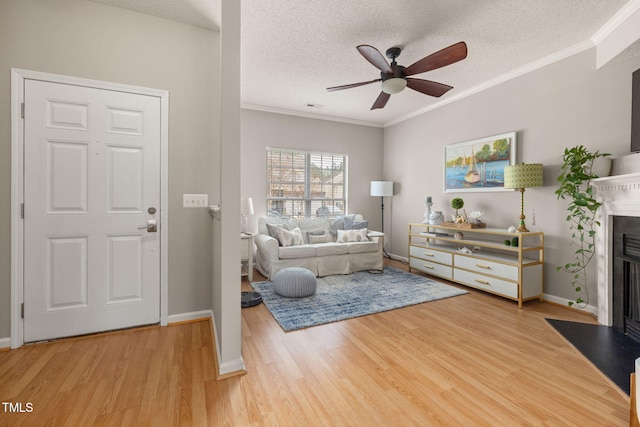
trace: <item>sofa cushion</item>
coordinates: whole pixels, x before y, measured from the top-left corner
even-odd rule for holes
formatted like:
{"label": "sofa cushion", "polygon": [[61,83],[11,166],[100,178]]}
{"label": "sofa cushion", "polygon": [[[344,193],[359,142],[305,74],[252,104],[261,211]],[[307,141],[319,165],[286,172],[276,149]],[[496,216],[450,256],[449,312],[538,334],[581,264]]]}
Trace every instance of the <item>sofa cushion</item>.
{"label": "sofa cushion", "polygon": [[286,229],[291,230],[298,226],[298,220],[294,219],[283,218],[273,217],[258,217],[258,233],[263,234],[269,234],[267,227],[267,224],[275,225]]}
{"label": "sofa cushion", "polygon": [[297,227],[290,231],[286,230],[283,228],[279,228],[278,231],[279,240],[282,246],[284,247],[302,245],[303,243],[303,239],[301,230]]}
{"label": "sofa cushion", "polygon": [[367,229],[345,230],[337,230],[337,238],[336,242],[340,243],[359,242],[364,242],[368,241],[367,233]]}
{"label": "sofa cushion", "polygon": [[344,222],[346,218],[349,218],[353,220],[355,219],[355,215],[343,215],[335,218],[331,220],[330,228],[332,231],[336,231],[341,229],[344,230]]}
{"label": "sofa cushion", "polygon": [[348,217],[344,219],[344,230],[364,229],[368,228],[368,220],[360,221],[354,221],[354,219]]}
{"label": "sofa cushion", "polygon": [[317,256],[343,255],[349,253],[349,249],[347,245],[336,243],[328,243],[324,244],[320,244],[316,245],[316,252]]}
{"label": "sofa cushion", "polygon": [[322,230],[326,230],[330,229],[331,223],[331,219],[324,217],[318,217],[314,218],[307,218],[299,220],[298,225],[303,232],[308,231]]}
{"label": "sofa cushion", "polygon": [[365,242],[355,242],[349,243],[344,246],[347,246],[350,254],[363,253],[374,252],[378,251],[379,246],[378,242],[370,241]]}
{"label": "sofa cushion", "polygon": [[308,231],[302,230],[303,239],[305,244],[311,243],[310,242],[310,236],[322,236],[325,234],[325,230],[321,229],[316,229],[318,230],[314,230]]}
{"label": "sofa cushion", "polygon": [[322,230],[320,233],[316,234],[311,234],[311,232],[307,232],[308,243],[313,244],[326,243],[333,242],[332,236],[328,230]]}
{"label": "sofa cushion", "polygon": [[283,227],[281,227],[277,225],[266,223],[265,225],[268,232],[264,234],[267,234],[277,240],[279,240],[278,241],[280,245],[279,234],[279,230]]}
{"label": "sofa cushion", "polygon": [[316,251],[316,246],[312,245],[299,245],[297,246],[279,247],[279,259],[291,259],[302,258],[315,257],[317,252]]}

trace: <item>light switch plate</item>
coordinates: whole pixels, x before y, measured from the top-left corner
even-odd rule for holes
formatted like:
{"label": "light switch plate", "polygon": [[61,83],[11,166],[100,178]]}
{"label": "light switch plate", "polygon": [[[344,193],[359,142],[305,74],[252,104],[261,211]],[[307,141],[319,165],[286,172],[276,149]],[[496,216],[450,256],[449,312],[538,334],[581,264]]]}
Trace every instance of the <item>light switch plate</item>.
{"label": "light switch plate", "polygon": [[183,208],[208,208],[208,194],[183,194]]}

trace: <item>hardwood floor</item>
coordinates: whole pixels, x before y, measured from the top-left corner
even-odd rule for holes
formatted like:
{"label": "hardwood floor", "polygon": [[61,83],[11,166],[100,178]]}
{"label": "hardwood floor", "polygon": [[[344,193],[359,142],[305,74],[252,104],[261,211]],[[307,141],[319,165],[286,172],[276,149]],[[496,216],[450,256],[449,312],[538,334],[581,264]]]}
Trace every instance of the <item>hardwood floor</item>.
{"label": "hardwood floor", "polygon": [[522,310],[513,302],[472,290],[466,295],[288,333],[283,332],[263,304],[242,310],[243,354],[248,374],[216,381],[209,321],[139,329],[29,346],[0,354],[0,401],[33,405],[33,412],[7,413],[0,406],[0,425],[84,425],[337,426],[484,426],[623,426],[629,423],[629,399],[546,323],[545,317],[596,323],[591,317],[549,304],[528,301]]}

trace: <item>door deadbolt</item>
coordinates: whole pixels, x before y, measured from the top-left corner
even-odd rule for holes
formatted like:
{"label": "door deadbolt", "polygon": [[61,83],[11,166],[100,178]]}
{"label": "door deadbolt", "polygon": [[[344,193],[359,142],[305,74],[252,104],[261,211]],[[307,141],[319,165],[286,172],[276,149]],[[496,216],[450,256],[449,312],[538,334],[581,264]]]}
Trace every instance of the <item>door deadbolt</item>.
{"label": "door deadbolt", "polygon": [[155,214],[156,212],[156,208],[154,207],[149,207],[148,209],[148,213],[151,214]]}

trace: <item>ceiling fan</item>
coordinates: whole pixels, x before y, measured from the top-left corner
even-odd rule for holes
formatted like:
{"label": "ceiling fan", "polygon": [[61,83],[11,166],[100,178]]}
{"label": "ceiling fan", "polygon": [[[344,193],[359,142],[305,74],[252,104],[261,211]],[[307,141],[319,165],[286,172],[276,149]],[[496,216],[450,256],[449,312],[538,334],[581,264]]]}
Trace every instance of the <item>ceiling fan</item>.
{"label": "ceiling fan", "polygon": [[436,97],[440,97],[454,87],[448,85],[423,79],[412,78],[408,77],[443,67],[465,59],[467,55],[467,47],[465,42],[459,42],[423,58],[408,67],[401,66],[396,63],[396,58],[401,54],[401,48],[397,47],[388,48],[385,55],[392,61],[390,65],[383,56],[375,47],[368,45],[360,45],[356,47],[364,58],[381,71],[381,78],[369,81],[331,87],[327,88],[327,92],[347,89],[382,81],[382,91],[372,106],[371,110],[384,108],[389,99],[391,94],[399,93],[407,87],[424,94]]}

